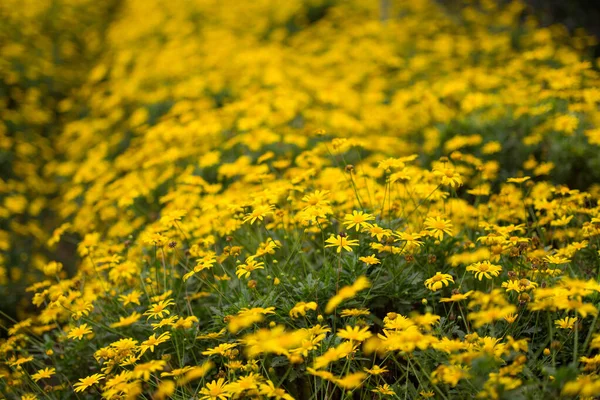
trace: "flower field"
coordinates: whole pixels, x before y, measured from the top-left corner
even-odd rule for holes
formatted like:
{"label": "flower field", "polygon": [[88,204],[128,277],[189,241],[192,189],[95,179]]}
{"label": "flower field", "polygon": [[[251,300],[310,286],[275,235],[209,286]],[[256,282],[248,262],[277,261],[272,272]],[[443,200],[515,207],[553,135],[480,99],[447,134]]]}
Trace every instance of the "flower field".
{"label": "flower field", "polygon": [[558,26],[541,27],[522,2],[467,1],[463,2],[335,0],[121,0],[5,0],[0,3],[0,296],[0,399],[211,399],[262,398],[285,399],[590,399],[600,396],[600,203],[600,74],[591,50],[596,38]]}

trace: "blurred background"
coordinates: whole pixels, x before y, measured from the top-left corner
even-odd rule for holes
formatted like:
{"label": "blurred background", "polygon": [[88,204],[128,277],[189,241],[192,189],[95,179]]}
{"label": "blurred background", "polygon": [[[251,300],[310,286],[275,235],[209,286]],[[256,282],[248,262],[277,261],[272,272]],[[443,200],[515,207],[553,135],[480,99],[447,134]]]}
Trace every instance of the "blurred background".
{"label": "blurred background", "polygon": [[[33,306],[25,289],[36,279],[28,279],[29,273],[47,271],[50,259],[62,264],[62,270],[69,274],[75,269],[77,245],[82,239],[78,234],[68,232],[68,225],[64,225],[61,186],[74,175],[69,165],[57,163],[70,155],[55,144],[68,123],[91,114],[86,104],[75,104],[73,93],[92,98],[94,94],[86,87],[81,91],[86,84],[100,82],[105,78],[106,69],[97,62],[105,56],[107,45],[107,32],[120,15],[125,2],[113,0],[3,0],[0,5],[0,203],[0,310],[7,319],[20,319]],[[597,70],[596,58],[600,55],[596,38],[600,35],[600,2],[591,1],[527,0],[522,11],[523,24],[531,14],[536,17],[542,26],[552,26],[556,40],[560,41],[562,30],[565,46],[575,45],[578,51],[586,52]],[[556,152],[556,163],[559,167],[553,172],[553,179],[576,188],[585,188],[599,180],[598,157],[581,143],[575,143],[569,151],[574,160],[569,164],[561,163],[560,152]],[[301,9],[303,22],[309,25],[318,22],[337,4],[337,0],[307,1]],[[458,20],[465,5],[479,4],[479,2],[443,1],[439,3],[446,13]],[[399,0],[379,0],[381,20],[398,18],[394,12]],[[172,103],[157,102],[148,107],[149,121],[156,120]],[[303,28],[293,15],[281,24],[290,34]],[[219,107],[232,96],[226,89],[212,96]],[[516,155],[507,150],[499,156],[509,163]],[[129,145],[128,139],[117,145],[125,148]],[[190,16],[200,20],[203,16]]]}

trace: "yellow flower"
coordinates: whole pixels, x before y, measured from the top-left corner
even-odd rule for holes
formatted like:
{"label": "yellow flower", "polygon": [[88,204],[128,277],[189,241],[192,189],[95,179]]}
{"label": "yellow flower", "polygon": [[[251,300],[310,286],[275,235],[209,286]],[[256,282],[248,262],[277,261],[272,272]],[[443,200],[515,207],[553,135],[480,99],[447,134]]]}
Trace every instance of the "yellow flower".
{"label": "yellow flower", "polygon": [[74,384],[74,391],[77,392],[81,392],[85,390],[89,387],[100,382],[100,380],[104,379],[105,375],[97,373],[90,376],[83,378],[79,379],[79,382]]}
{"label": "yellow flower", "polygon": [[264,308],[256,307],[251,309],[243,308],[236,316],[230,317],[228,325],[229,332],[236,333],[240,330],[243,329],[263,320],[265,314],[273,314],[274,307]]}
{"label": "yellow flower", "polygon": [[378,385],[375,389],[372,389],[372,392],[378,393],[380,394],[392,396],[396,394],[395,393],[393,389],[392,390],[389,384]]}
{"label": "yellow flower", "polygon": [[566,318],[556,320],[555,323],[556,326],[562,329],[573,329],[575,323],[577,322],[577,318],[568,317],[564,317]]}
{"label": "yellow flower", "polygon": [[198,318],[195,316],[191,316],[189,317],[183,318],[181,317],[173,324],[172,325],[174,329],[191,329],[194,323],[198,323]]}
{"label": "yellow flower", "polygon": [[285,392],[285,390],[280,388],[276,388],[271,380],[269,380],[265,383],[260,384],[260,394],[267,396],[269,398],[274,398],[278,400],[280,399],[287,400],[294,400],[294,398]]}
{"label": "yellow flower", "polygon": [[444,233],[450,236],[454,235],[453,234],[452,229],[453,226],[450,220],[443,219],[437,215],[435,218],[426,218],[425,223],[425,227],[429,232],[430,235],[439,240],[443,240]]}
{"label": "yellow flower", "polygon": [[355,317],[359,316],[368,315],[371,313],[368,309],[344,309],[340,314],[341,317]]}
{"label": "yellow flower", "polygon": [[9,361],[8,364],[12,367],[18,367],[33,360],[34,358],[33,356],[25,357],[20,357],[15,359],[14,355]]}
{"label": "yellow flower", "polygon": [[351,246],[358,246],[358,240],[353,240],[347,239],[345,235],[341,235],[333,236],[333,235],[325,241],[328,243],[325,247],[337,247],[337,253],[340,253],[342,249],[352,252]]}
{"label": "yellow flower", "polygon": [[371,375],[380,375],[389,372],[389,370],[388,369],[384,367],[382,369],[379,365],[375,365],[370,369],[364,368],[364,371]]}
{"label": "yellow flower", "polygon": [[47,379],[54,375],[56,371],[55,368],[46,368],[38,370],[35,374],[34,374],[30,377],[36,382],[40,380],[41,379]]}
{"label": "yellow flower", "polygon": [[200,390],[200,394],[203,395],[199,400],[225,400],[231,396],[227,389],[226,390],[227,385],[224,378],[219,378],[217,381],[213,380],[212,382],[208,383]]}
{"label": "yellow flower", "polygon": [[264,262],[258,262],[251,258],[248,258],[245,264],[241,264],[237,266],[236,275],[240,278],[244,277],[245,278],[249,278],[251,273],[252,272],[258,269],[264,269]]}
{"label": "yellow flower", "polygon": [[167,212],[160,218],[160,222],[166,227],[168,228],[173,226],[185,216],[186,216],[187,212],[186,210],[180,209],[175,209],[177,210],[172,210]]}
{"label": "yellow flower", "polygon": [[439,315],[435,315],[428,312],[426,314],[422,315],[413,315],[411,318],[417,325],[426,329],[426,330],[430,330],[433,325],[439,323],[441,317]]}
{"label": "yellow flower", "polygon": [[507,181],[509,183],[519,183],[519,184],[524,182],[530,179],[530,176],[524,176],[526,177],[516,178],[508,178]]}
{"label": "yellow flower", "polygon": [[273,214],[274,206],[270,205],[257,205],[251,213],[247,214],[243,221],[244,223],[250,221],[250,224],[254,224],[257,219],[262,221],[266,215]]}
{"label": "yellow flower", "polygon": [[167,372],[163,372],[160,374],[161,378],[164,377],[178,377],[185,374],[186,373],[194,367],[188,366],[184,366],[186,367],[170,370],[172,371]]}
{"label": "yellow flower", "polygon": [[354,389],[360,387],[365,379],[367,378],[367,374],[363,372],[354,372],[356,373],[351,373],[343,377],[334,379],[334,383],[339,386],[345,389]]}
{"label": "yellow flower", "polygon": [[486,324],[492,323],[498,320],[503,319],[508,316],[515,313],[516,309],[515,305],[508,305],[504,306],[490,307],[480,311],[474,312],[469,313],[468,319],[473,321],[473,325],[476,329]]}
{"label": "yellow flower", "polygon": [[188,383],[204,377],[215,365],[211,361],[207,361],[202,364],[203,365],[191,367],[185,374],[185,376],[179,379],[178,382],[179,385],[185,385]]}
{"label": "yellow flower", "polygon": [[246,354],[252,358],[259,354],[266,353],[289,355],[290,350],[295,349],[302,345],[302,341],[310,338],[310,332],[306,330],[299,330],[287,332],[282,325],[276,325],[271,329],[264,328],[258,330],[251,334],[245,336],[242,341],[246,346]]}
{"label": "yellow flower", "polygon": [[423,235],[406,232],[395,232],[394,235],[395,236],[401,241],[405,241],[407,246],[409,250],[410,249],[421,246],[423,245],[423,241],[421,241],[422,236]]}
{"label": "yellow flower", "polygon": [[343,287],[338,293],[329,300],[324,311],[329,314],[341,303],[346,300],[353,297],[360,291],[370,287],[370,282],[366,277],[362,276],[355,281],[352,285]]}
{"label": "yellow flower", "polygon": [[600,379],[595,375],[579,375],[575,381],[570,381],[564,384],[562,391],[562,395],[573,396],[579,395],[582,398],[593,398],[597,396],[600,391]]}
{"label": "yellow flower", "polygon": [[570,262],[571,261],[567,258],[560,256],[551,255],[547,255],[544,260],[551,264],[565,264]]}
{"label": "yellow flower", "polygon": [[140,298],[142,294],[140,291],[136,290],[131,290],[133,291],[128,294],[119,296],[119,300],[123,303],[124,306],[127,306],[129,304],[135,304],[140,305]]}
{"label": "yellow flower", "polygon": [[437,272],[434,276],[430,278],[425,281],[425,286],[432,291],[436,291],[440,289],[444,286],[448,286],[450,282],[454,283],[454,280],[452,276],[448,274],[442,274],[441,272]]}
{"label": "yellow flower", "polygon": [[257,389],[259,384],[261,380],[261,376],[254,373],[250,373],[249,375],[243,376],[239,378],[235,381],[231,383],[227,386],[228,390],[233,394],[240,395],[244,392],[248,390],[253,390]]}
{"label": "yellow flower", "polygon": [[291,318],[295,319],[299,317],[300,315],[302,316],[306,316],[307,311],[310,310],[316,310],[317,306],[317,302],[299,302],[290,310],[289,314]]}
{"label": "yellow flower", "polygon": [[470,291],[463,294],[459,293],[455,293],[449,298],[443,298],[439,301],[441,302],[455,302],[462,301],[468,299],[468,298],[472,292],[473,291]]}
{"label": "yellow flower", "polygon": [[505,316],[504,317],[505,320],[510,324],[514,323],[517,318],[519,314],[516,314],[512,313]]}
{"label": "yellow flower", "polygon": [[358,211],[354,210],[352,214],[345,214],[344,219],[343,225],[349,230],[354,227],[356,231],[363,227],[368,227],[368,222],[366,221],[374,220],[374,217],[371,215],[362,211]]}
{"label": "yellow flower", "polygon": [[369,265],[373,265],[380,264],[380,260],[374,254],[370,256],[359,257],[359,260],[364,262],[365,264]]}
{"label": "yellow flower", "polygon": [[153,399],[162,400],[169,398],[171,398],[171,396],[175,391],[176,387],[176,383],[171,380],[162,380],[158,386],[157,390],[155,392],[152,397]]}
{"label": "yellow flower", "polygon": [[431,375],[433,383],[443,382],[450,385],[450,386],[455,387],[461,379],[468,378],[469,374],[467,372],[465,368],[459,365],[445,365],[441,364]]}
{"label": "yellow flower", "polygon": [[85,334],[86,335],[92,333],[92,329],[89,327],[84,323],[77,327],[72,328],[69,332],[67,336],[68,338],[81,340]]}
{"label": "yellow flower", "polygon": [[461,186],[463,184],[462,179],[460,176],[452,166],[436,166],[433,170],[433,174],[441,179],[441,184],[449,186],[453,188]]}
{"label": "yellow flower", "polygon": [[384,237],[389,237],[392,233],[392,231],[388,229],[385,229],[375,224],[367,224],[366,226],[366,230],[371,236],[372,237],[376,237],[378,241],[382,241]]}
{"label": "yellow flower", "polygon": [[57,274],[61,271],[63,267],[62,263],[54,261],[52,261],[45,266],[43,267],[43,271],[46,276],[53,276]]}
{"label": "yellow flower", "polygon": [[145,341],[140,344],[140,356],[144,354],[148,350],[154,353],[154,347],[169,340],[171,336],[169,332],[165,332],[157,338],[155,334],[151,336]]}
{"label": "yellow flower", "polygon": [[176,303],[171,299],[162,300],[157,303],[151,305],[149,309],[143,315],[148,315],[148,319],[153,318],[155,319],[162,318],[164,314],[169,315],[170,311],[165,308]]}
{"label": "yellow flower", "polygon": [[575,216],[571,215],[567,216],[566,215],[558,219],[554,220],[550,222],[550,225],[554,227],[558,227],[567,226],[573,218]]}
{"label": "yellow flower", "polygon": [[119,321],[114,323],[109,326],[112,328],[116,328],[129,326],[136,322],[140,319],[142,315],[136,312],[133,312],[132,314],[126,317],[120,317]]}
{"label": "yellow flower", "polygon": [[233,348],[237,347],[237,343],[222,343],[217,346],[213,348],[210,348],[205,351],[202,352],[203,355],[220,355],[224,356],[228,354]]}
{"label": "yellow flower", "polygon": [[152,360],[146,363],[136,365],[133,371],[133,375],[137,378],[146,381],[150,379],[152,373],[160,371],[164,369],[167,363],[166,361],[162,360]]}
{"label": "yellow flower", "polygon": [[354,327],[346,326],[345,329],[341,329],[337,331],[337,336],[341,338],[353,341],[361,342],[367,339],[372,336],[372,333],[370,332],[368,327],[361,328],[357,326]]}
{"label": "yellow flower", "polygon": [[332,347],[328,348],[326,352],[322,355],[315,358],[314,363],[314,370],[322,369],[328,366],[329,364],[347,356],[353,351],[353,344],[350,342],[343,342],[336,347]]}
{"label": "yellow flower", "polygon": [[502,271],[502,267],[497,265],[492,264],[488,261],[481,261],[483,262],[478,262],[470,265],[466,267],[466,271],[474,272],[475,277],[481,281],[484,277],[487,279],[492,279],[492,276],[497,277],[500,273]]}
{"label": "yellow flower", "polygon": [[166,326],[173,326],[178,317],[177,315],[174,315],[169,317],[161,319],[159,322],[155,323],[150,323],[153,328],[153,330],[154,330],[165,327]]}
{"label": "yellow flower", "polygon": [[216,339],[221,338],[226,332],[225,327],[218,332],[211,332],[201,335],[200,335],[195,338],[201,340],[210,339]]}
{"label": "yellow flower", "polygon": [[165,245],[167,243],[168,239],[167,237],[162,234],[158,232],[147,232],[143,234],[142,233],[141,238],[142,242],[145,244],[161,247]]}
{"label": "yellow flower", "polygon": [[491,141],[482,146],[482,153],[485,154],[493,154],[498,152],[502,150],[502,146],[500,142],[496,141]]}

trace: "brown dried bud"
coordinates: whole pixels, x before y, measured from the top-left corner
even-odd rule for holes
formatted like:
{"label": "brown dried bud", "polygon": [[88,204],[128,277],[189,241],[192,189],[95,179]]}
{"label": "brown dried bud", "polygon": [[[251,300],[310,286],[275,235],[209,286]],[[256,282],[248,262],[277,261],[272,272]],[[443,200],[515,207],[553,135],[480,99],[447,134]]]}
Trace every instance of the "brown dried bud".
{"label": "brown dried bud", "polygon": [[521,293],[519,296],[519,302],[524,304],[530,301],[530,296],[526,293]]}
{"label": "brown dried bud", "polygon": [[346,164],[345,170],[346,172],[351,173],[354,171],[354,166],[352,164],[348,164],[347,166]]}
{"label": "brown dried bud", "polygon": [[519,284],[524,287],[528,287],[531,284],[529,280],[524,278],[519,281]]}
{"label": "brown dried bud", "polygon": [[551,346],[550,344],[551,349],[555,350],[559,350],[562,346],[561,342],[557,340],[553,341],[552,340]]}

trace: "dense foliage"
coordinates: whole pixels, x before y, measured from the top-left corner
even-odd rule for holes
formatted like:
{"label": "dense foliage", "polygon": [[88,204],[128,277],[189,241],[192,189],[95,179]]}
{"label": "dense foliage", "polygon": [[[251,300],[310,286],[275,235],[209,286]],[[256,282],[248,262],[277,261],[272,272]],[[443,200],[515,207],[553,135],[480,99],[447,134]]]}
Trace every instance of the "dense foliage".
{"label": "dense foliage", "polygon": [[600,333],[596,333],[600,295],[600,151],[600,75],[586,53],[594,38],[570,35],[561,27],[540,28],[520,2],[477,1],[449,10],[432,1],[236,0],[95,2],[88,0],[7,0],[0,3],[0,167],[4,176],[0,183],[0,282],[6,295],[4,318],[6,333],[0,344],[0,389],[6,398],[204,399],[251,398],[523,398],[600,397]]}

